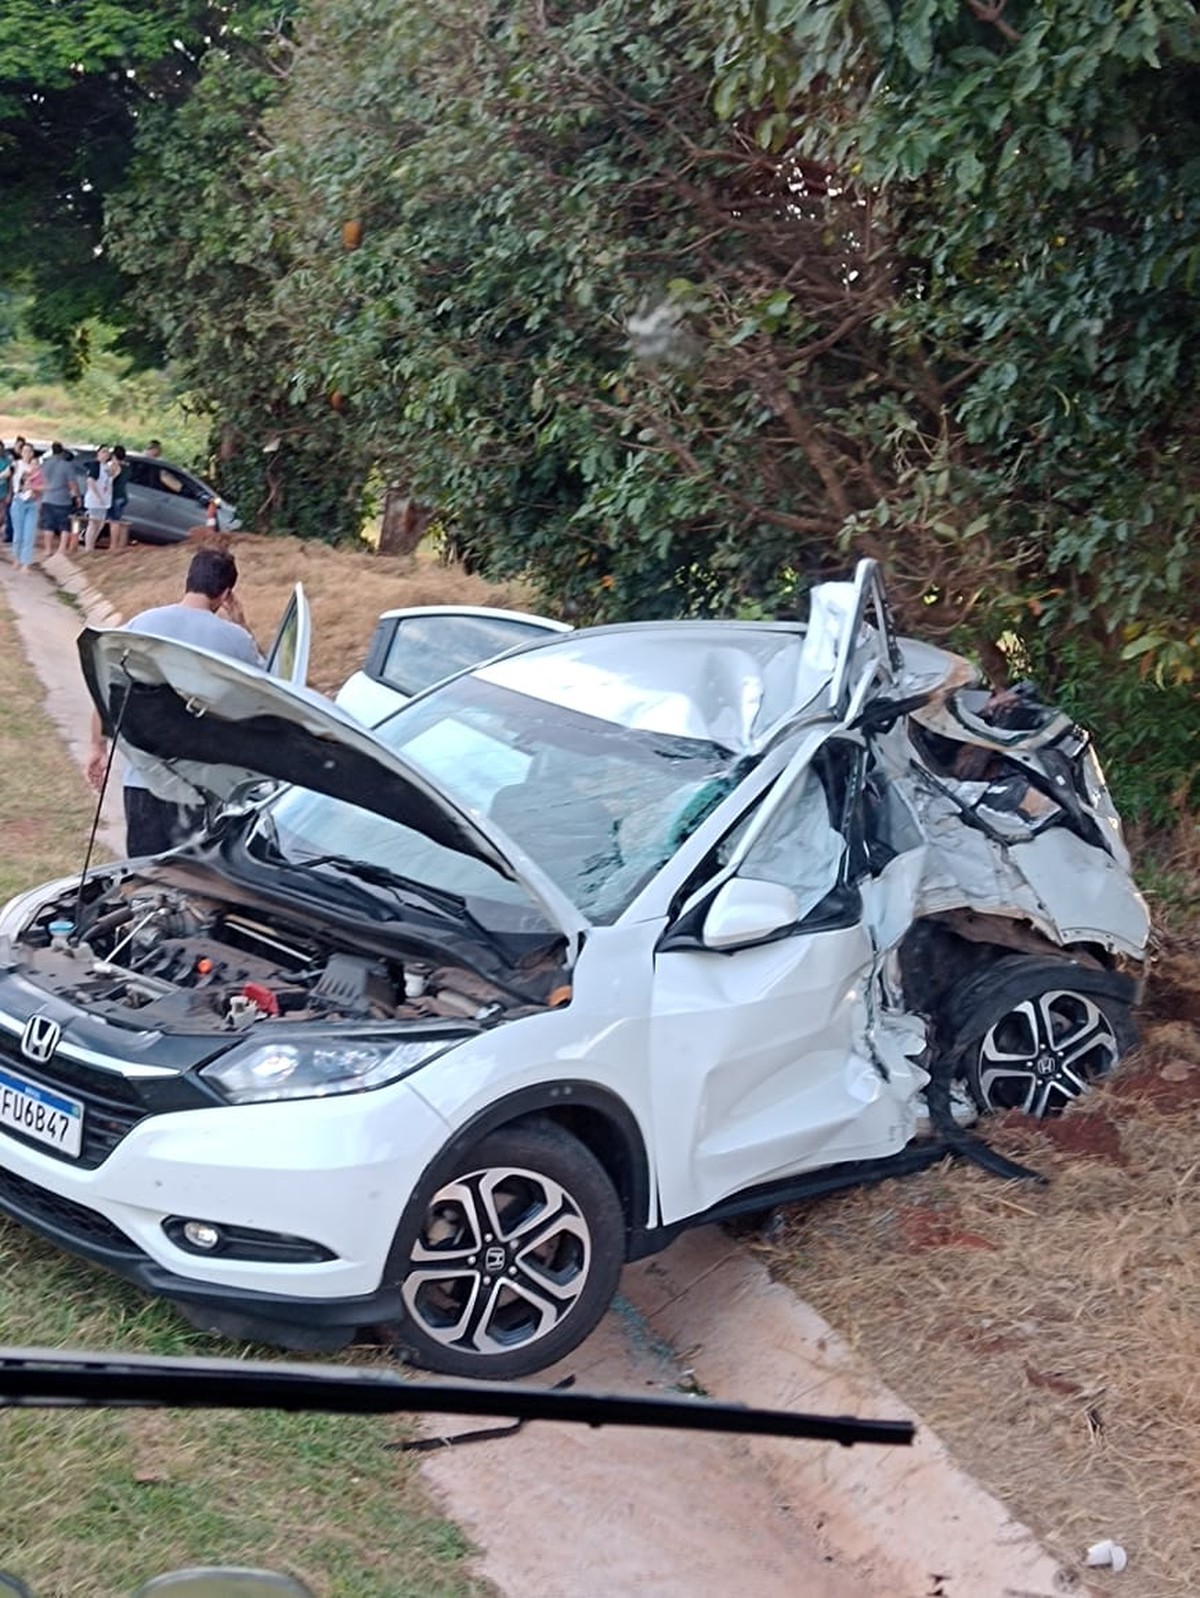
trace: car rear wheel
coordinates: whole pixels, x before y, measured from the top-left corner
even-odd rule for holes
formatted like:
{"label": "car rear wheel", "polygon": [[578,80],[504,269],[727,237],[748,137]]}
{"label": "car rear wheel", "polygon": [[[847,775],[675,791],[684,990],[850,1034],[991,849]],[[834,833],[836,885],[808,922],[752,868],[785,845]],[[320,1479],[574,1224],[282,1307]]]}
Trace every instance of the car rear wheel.
{"label": "car rear wheel", "polygon": [[549,1122],[531,1122],[497,1131],[460,1156],[437,1167],[409,1205],[396,1240],[405,1315],[399,1349],[416,1364],[451,1375],[504,1380],[526,1376],[565,1356],[593,1330],[614,1295],[624,1255],[624,1218],[614,1187],[597,1159],[579,1141]]}
{"label": "car rear wheel", "polygon": [[958,1068],[981,1111],[1017,1110],[1036,1117],[1056,1115],[1110,1073],[1135,1039],[1127,1002],[1106,988],[1104,972],[1082,971],[1071,963],[1018,957],[1000,960],[988,971],[986,983],[973,979],[970,1012],[958,1029]]}

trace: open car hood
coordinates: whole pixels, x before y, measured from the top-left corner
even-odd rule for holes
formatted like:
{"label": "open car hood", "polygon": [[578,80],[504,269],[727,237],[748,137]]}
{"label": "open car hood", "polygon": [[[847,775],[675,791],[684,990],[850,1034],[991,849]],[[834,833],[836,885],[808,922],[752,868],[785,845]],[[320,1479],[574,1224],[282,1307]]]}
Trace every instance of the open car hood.
{"label": "open car hood", "polygon": [[[282,682],[260,670],[178,641],[117,629],[87,629],[79,636],[78,647],[85,680],[108,733],[118,738],[125,758],[157,795],[182,803],[225,800],[246,782],[267,778],[301,786],[359,806],[420,831],[438,844],[478,858],[515,881],[519,874],[506,854],[469,815],[457,808],[415,768],[377,741],[366,729],[315,691]],[[526,884],[545,904],[540,885]]]}

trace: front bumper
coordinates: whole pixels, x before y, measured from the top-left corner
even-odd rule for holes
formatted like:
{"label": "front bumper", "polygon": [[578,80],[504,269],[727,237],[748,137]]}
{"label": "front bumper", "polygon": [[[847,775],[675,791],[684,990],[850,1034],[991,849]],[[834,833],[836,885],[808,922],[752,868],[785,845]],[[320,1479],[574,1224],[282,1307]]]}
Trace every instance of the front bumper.
{"label": "front bumper", "polygon": [[[382,1284],[384,1266],[413,1184],[446,1141],[447,1126],[403,1081],[376,1092],[286,1103],[221,1107],[149,1116],[133,1127],[99,1168],[86,1169],[0,1133],[0,1211],[60,1246],[182,1306],[200,1325],[310,1347],[271,1333],[290,1326],[347,1329],[398,1315],[399,1295]],[[198,1255],[174,1244],[162,1227],[168,1217],[183,1217],[310,1240],[334,1257],[304,1263],[239,1259],[222,1254]]]}
{"label": "front bumper", "polygon": [[399,1288],[380,1287],[373,1293],[338,1299],[313,1299],[190,1278],[170,1269],[141,1250],[98,1212],[51,1195],[0,1168],[0,1211],[68,1252],[107,1269],[146,1292],[174,1303],[199,1327],[219,1333],[311,1351],[341,1347],[356,1328],[401,1318],[402,1306]]}

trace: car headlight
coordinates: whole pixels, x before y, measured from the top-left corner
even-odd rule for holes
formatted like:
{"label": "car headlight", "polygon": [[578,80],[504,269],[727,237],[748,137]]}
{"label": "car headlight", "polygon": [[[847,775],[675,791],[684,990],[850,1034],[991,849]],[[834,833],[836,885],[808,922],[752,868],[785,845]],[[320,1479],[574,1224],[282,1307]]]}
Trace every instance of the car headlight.
{"label": "car headlight", "polygon": [[239,1047],[203,1069],[202,1075],[234,1104],[323,1096],[369,1090],[395,1081],[462,1041],[460,1037],[410,1040],[398,1043],[366,1040],[271,1041]]}

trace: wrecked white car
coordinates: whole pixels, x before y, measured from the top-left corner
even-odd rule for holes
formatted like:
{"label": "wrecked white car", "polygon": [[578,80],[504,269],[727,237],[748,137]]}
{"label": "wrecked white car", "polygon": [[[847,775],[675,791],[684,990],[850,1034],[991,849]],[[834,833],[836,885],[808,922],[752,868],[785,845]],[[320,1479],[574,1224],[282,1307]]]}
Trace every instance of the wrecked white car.
{"label": "wrecked white car", "polygon": [[[161,859],[106,866],[14,899],[0,920],[0,1210],[175,1303],[201,1327],[298,1348],[331,1348],[380,1325],[413,1360],[451,1374],[507,1378],[531,1373],[573,1349],[606,1309],[623,1263],[659,1249],[684,1227],[909,1169],[972,1145],[961,1125],[979,1110],[1057,1111],[1113,1067],[1128,1043],[1148,929],[1111,802],[1087,735],[1027,692],[990,693],[961,658],[893,634],[876,567],[863,562],[853,582],[816,589],[811,623],[667,622],[571,632],[470,670],[420,695],[372,734],[305,690],[169,641],[112,630],[82,635],[83,666],[107,724],[162,794],[226,801],[205,836]],[[262,775],[293,784],[246,802],[243,784]]]}

